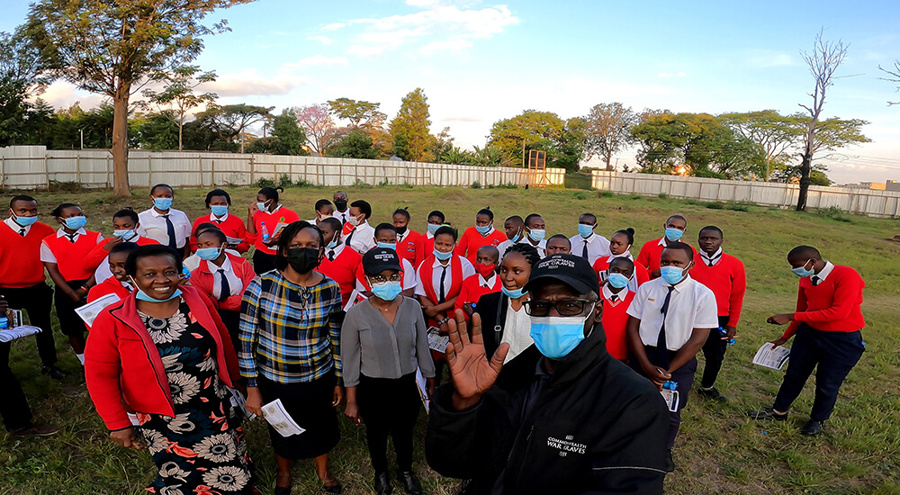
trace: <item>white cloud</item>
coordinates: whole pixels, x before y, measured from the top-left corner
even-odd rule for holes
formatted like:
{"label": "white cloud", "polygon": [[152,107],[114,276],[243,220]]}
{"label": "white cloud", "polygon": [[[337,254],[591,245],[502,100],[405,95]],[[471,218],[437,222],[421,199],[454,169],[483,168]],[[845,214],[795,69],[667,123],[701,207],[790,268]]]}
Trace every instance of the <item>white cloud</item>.
{"label": "white cloud", "polygon": [[330,38],[325,36],[319,35],[315,35],[317,36],[313,36],[307,37],[307,40],[311,41],[315,41],[319,42],[324,45],[331,45],[334,41]]}
{"label": "white cloud", "polygon": [[284,95],[290,92],[294,87],[309,83],[309,78],[294,76],[282,68],[277,75],[261,74],[255,69],[250,69],[240,72],[220,75],[216,81],[205,85],[205,89],[216,93],[221,97],[256,96]]}

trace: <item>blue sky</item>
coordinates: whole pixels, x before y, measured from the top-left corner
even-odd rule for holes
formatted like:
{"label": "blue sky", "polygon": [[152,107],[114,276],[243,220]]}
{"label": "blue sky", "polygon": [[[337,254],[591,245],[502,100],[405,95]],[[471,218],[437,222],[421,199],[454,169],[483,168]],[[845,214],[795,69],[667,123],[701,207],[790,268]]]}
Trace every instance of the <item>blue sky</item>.
{"label": "blue sky", "polygon": [[[405,93],[422,86],[429,99],[434,132],[448,125],[459,146],[483,145],[492,123],[530,108],[558,113],[562,118],[583,115],[596,103],[619,101],[635,109],[666,108],[674,111],[718,113],[772,108],[784,113],[799,111],[798,103],[808,103],[813,82],[798,51],[811,48],[815,34],[823,27],[826,39],[849,42],[849,55],[827,100],[825,117],[861,118],[872,122],[863,130],[875,142],[841,151],[847,161],[824,160],[836,182],[900,180],[900,106],[887,107],[886,100],[900,100],[893,84],[879,79],[878,65],[891,66],[900,56],[900,8],[895,0],[862,1],[700,2],[521,1],[502,4],[489,1],[401,0],[302,2],[295,0],[260,0],[217,13],[212,19],[227,18],[233,32],[206,39],[206,49],[197,63],[221,76],[212,88],[224,103],[248,102],[281,108],[305,105],[342,97],[380,102],[382,110],[392,117]],[[44,95],[54,106],[81,101],[87,107],[100,99],[59,82]],[[27,13],[26,3],[0,0],[5,15],[0,20],[0,29],[11,30]],[[633,152],[619,154],[619,164],[634,164]]]}

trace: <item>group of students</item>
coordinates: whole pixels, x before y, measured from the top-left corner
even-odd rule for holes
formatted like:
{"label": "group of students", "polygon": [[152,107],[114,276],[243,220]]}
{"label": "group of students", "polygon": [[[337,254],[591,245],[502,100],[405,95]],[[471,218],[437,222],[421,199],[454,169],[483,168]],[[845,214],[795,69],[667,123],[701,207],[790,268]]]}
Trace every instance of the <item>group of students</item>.
{"label": "group of students", "polygon": [[[697,367],[696,355],[702,351],[706,362],[698,393],[714,400],[726,400],[715,384],[729,343],[736,337],[747,282],[742,262],[723,251],[724,232],[712,225],[699,230],[696,250],[682,240],[688,221],[679,214],[665,220],[662,236],[644,244],[636,258],[631,255],[635,231],[626,227],[607,238],[595,232],[598,218],[589,212],[579,216],[576,236],[546,235],[547,226],[540,214],[507,217],[500,232],[489,207],[476,212],[474,225],[459,233],[439,210],[427,214],[425,232],[414,232],[407,208],[396,208],[389,221],[371,226],[372,205],[340,191],[315,203],[315,218],[305,221],[279,201],[279,188],[261,188],[245,219],[231,213],[231,196],[221,188],[208,192],[204,203],[211,212],[192,221],[173,206],[174,189],[162,183],[149,190],[152,207],[139,213],[127,208],[114,213],[112,237],[90,230],[81,207],[65,202],[52,211],[58,230],[37,221],[38,203],[29,196],[15,196],[0,236],[0,305],[25,310],[32,324],[44,329],[36,336],[44,374],[60,380],[49,316],[53,296],[61,329],[84,367],[87,388],[114,441],[126,447],[148,448],[160,472],[149,490],[156,493],[188,493],[201,486],[219,493],[255,493],[253,469],[236,404],[243,401],[246,411],[263,417],[263,405],[278,401],[306,432],[288,437],[268,428],[277,463],[275,494],[290,493],[292,463],[313,457],[324,491],[339,494],[342,488],[329,469],[328,454],[341,439],[334,407],[346,401],[344,415],[364,424],[377,494],[393,492],[386,453],[388,437],[394,440],[400,485],[408,493],[422,493],[412,468],[413,430],[423,399],[430,397],[449,363],[451,379],[434,398],[426,445],[430,464],[443,474],[463,479],[463,493],[537,493],[509,477],[500,460],[471,464],[472,457],[446,443],[467,436],[456,429],[464,414],[491,396],[523,397],[522,416],[503,428],[519,429],[548,383],[565,374],[553,369],[578,357],[582,367],[599,352],[619,364],[602,364],[603,381],[613,376],[640,377],[657,392],[645,412],[650,437],[634,444],[659,446],[661,463],[649,462],[641,490],[661,488],[662,476],[674,470],[672,450]],[[781,420],[818,364],[816,402],[804,434],[819,434],[832,411],[841,383],[862,355],[862,280],[853,269],[825,262],[814,248],[800,245],[787,256],[794,272],[802,278],[796,313],[771,316],[770,324],[792,324],[775,346],[797,334],[784,384],[772,408],[750,413],[751,418]],[[18,382],[8,368],[9,343],[0,345],[0,384],[9,400],[0,402],[5,427],[15,435],[50,435],[58,429],[35,424]],[[109,294],[119,296],[88,328],[74,310]],[[594,473],[585,487],[628,484],[616,476],[606,479]],[[468,374],[483,372],[492,379],[467,383]],[[428,342],[450,338],[446,350]],[[516,444],[496,456],[509,460]],[[459,359],[471,352],[474,357],[463,366]],[[471,449],[489,453],[473,439]],[[57,290],[45,284],[45,269]],[[426,385],[417,391],[417,371]],[[448,461],[449,451],[465,457]],[[252,264],[243,256],[253,247]]]}

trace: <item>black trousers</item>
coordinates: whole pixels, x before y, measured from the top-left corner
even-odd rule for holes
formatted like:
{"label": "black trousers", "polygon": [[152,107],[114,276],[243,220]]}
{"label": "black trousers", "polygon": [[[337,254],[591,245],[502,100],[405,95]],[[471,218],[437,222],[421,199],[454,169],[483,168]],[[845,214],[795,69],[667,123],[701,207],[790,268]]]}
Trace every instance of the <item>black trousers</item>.
{"label": "black trousers", "polygon": [[[692,357],[689,361],[679,368],[671,371],[671,376],[670,380],[677,383],[676,389],[678,393],[678,404],[675,412],[669,412],[669,427],[666,446],[670,450],[674,445],[680,427],[681,417],[681,411],[687,404],[690,390],[691,390],[697,366],[697,361],[696,357]],[[657,352],[656,347],[645,346],[645,350],[648,360],[653,364],[658,366],[657,359]],[[635,358],[630,359],[631,366],[637,373],[646,376]],[[670,362],[678,351],[668,351]]]}
{"label": "black trousers", "polygon": [[372,378],[362,375],[357,390],[357,399],[359,407],[359,413],[366,426],[367,445],[374,471],[387,471],[388,466],[387,455],[387,442],[389,434],[393,441],[398,465],[401,471],[411,471],[413,458],[413,432],[421,404],[415,380],[415,372],[396,379]]}
{"label": "black trousers", "polygon": [[[705,365],[700,384],[704,388],[709,388],[713,387],[723,363],[726,350],[728,346],[726,340],[722,340],[722,336],[717,329],[712,329],[709,333],[708,339],[702,348],[702,352],[705,359]],[[727,325],[729,316],[718,316],[719,327],[723,328]]]}
{"label": "black trousers", "polygon": [[257,275],[260,275],[276,268],[275,263],[276,255],[270,255],[258,250],[257,249],[254,253],[252,258],[254,270]]}
{"label": "black trousers", "polygon": [[830,332],[817,330],[804,323],[797,330],[791,350],[787,371],[773,406],[777,411],[788,411],[794,400],[798,397],[811,373],[816,367],[816,385],[814,402],[810,416],[810,420],[823,421],[829,419],[835,405],[839,390],[846,377],[862,356],[864,348],[860,331],[850,332]]}
{"label": "black trousers", "polygon": [[53,366],[57,361],[57,356],[50,315],[52,307],[53,295],[53,289],[43,282],[33,286],[22,288],[10,288],[0,287],[0,295],[4,296],[8,303],[10,308],[22,310],[27,314],[30,324],[43,330],[35,336],[40,358],[44,366]]}
{"label": "black trousers", "polygon": [[233,346],[236,353],[239,351],[240,347],[239,330],[240,312],[231,310],[219,309],[219,314],[229,334]]}
{"label": "black trousers", "polygon": [[[84,321],[78,316],[75,310],[85,304],[85,300],[73,301],[62,289],[55,291],[55,301],[57,316],[60,326],[60,332],[71,338],[79,339],[84,346],[86,330],[87,331]],[[82,286],[87,280],[66,281],[71,289],[76,290]]]}
{"label": "black trousers", "polygon": [[13,431],[32,427],[32,414],[19,382],[9,367],[10,343],[0,343],[0,415],[7,430]]}

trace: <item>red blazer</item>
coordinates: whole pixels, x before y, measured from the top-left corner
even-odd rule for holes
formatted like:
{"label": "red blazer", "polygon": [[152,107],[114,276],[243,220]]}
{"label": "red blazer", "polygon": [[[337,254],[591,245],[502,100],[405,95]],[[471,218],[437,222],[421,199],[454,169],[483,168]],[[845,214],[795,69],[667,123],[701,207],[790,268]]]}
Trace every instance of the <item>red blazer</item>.
{"label": "red blazer", "polygon": [[191,272],[191,285],[199,290],[210,299],[216,308],[233,311],[240,311],[242,295],[243,291],[256,276],[252,266],[245,258],[225,252],[226,256],[230,260],[232,268],[236,276],[242,281],[243,287],[240,293],[233,294],[224,301],[220,302],[213,297],[213,285],[215,282],[214,272],[210,269],[208,261],[202,260],[197,269]]}
{"label": "red blazer", "polygon": [[[145,413],[159,414],[174,417],[175,411],[164,366],[156,347],[137,313],[134,292],[128,298],[104,310],[97,318],[87,341],[84,370],[87,388],[98,413],[110,431],[131,427],[127,414],[129,410]],[[216,344],[216,357],[219,377],[226,385],[233,386],[240,378],[237,359],[230,337],[211,301],[194,287],[180,286],[184,298],[189,307],[192,321],[196,320],[209,331]]]}
{"label": "red blazer", "polygon": [[[116,294],[120,300],[124,300],[130,293],[114,276],[106,279],[102,282],[96,285],[90,289],[87,298],[87,303],[93,302],[100,298],[110,294]],[[85,322],[85,325],[88,331],[91,331],[91,326]]]}
{"label": "red blazer", "polygon": [[430,256],[433,256],[434,246],[434,238],[428,238],[427,233],[424,233],[419,236],[416,247],[416,252],[415,263],[413,263],[413,267],[419,267],[424,260]]}
{"label": "red blazer", "polygon": [[[463,282],[462,288],[455,305],[455,310],[462,309],[465,303],[476,303],[482,295],[491,293],[500,292],[503,284],[498,274],[494,276],[494,283],[492,287],[487,288],[480,285],[480,275],[477,273],[466,278]],[[468,322],[469,316],[464,313],[465,318]]]}
{"label": "red blazer", "polygon": [[410,230],[408,232],[402,241],[398,242],[396,250],[400,256],[408,260],[414,267],[418,266],[416,263],[416,258],[419,241],[423,234]]}
{"label": "red blazer", "polygon": [[236,251],[240,253],[244,253],[248,251],[250,247],[250,243],[246,240],[247,234],[246,227],[242,219],[230,212],[224,222],[220,222],[213,217],[212,214],[202,216],[196,219],[193,224],[191,229],[190,246],[192,252],[196,252],[197,248],[197,240],[194,234],[198,226],[202,223],[213,223],[228,237],[244,239],[235,247]]}

